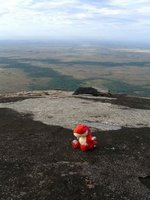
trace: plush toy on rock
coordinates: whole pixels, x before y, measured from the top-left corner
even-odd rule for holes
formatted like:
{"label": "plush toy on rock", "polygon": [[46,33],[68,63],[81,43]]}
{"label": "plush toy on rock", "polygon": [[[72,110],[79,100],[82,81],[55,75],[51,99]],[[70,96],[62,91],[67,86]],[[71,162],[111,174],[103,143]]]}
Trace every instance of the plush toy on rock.
{"label": "plush toy on rock", "polygon": [[90,128],[86,125],[82,124],[78,124],[75,128],[74,130],[74,134],[73,132],[74,136],[78,139],[72,141],[72,147],[75,149],[79,148],[83,151],[86,151],[90,149],[95,148],[97,144],[96,137],[94,137],[92,136]]}

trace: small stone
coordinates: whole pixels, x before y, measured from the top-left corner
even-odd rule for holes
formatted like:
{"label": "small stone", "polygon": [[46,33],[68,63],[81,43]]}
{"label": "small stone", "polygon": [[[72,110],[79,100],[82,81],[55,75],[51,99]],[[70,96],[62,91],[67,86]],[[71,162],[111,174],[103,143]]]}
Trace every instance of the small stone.
{"label": "small stone", "polygon": [[65,177],[67,175],[65,174],[61,174],[62,177]]}
{"label": "small stone", "polygon": [[23,196],[27,194],[26,192],[20,192],[20,196]]}
{"label": "small stone", "polygon": [[77,173],[75,172],[69,172],[69,175],[73,175]]}
{"label": "small stone", "polygon": [[39,184],[40,186],[44,184],[46,182],[44,181],[40,181]]}
{"label": "small stone", "polygon": [[115,150],[115,147],[110,148],[113,150]]}
{"label": "small stone", "polygon": [[95,185],[93,184],[87,184],[87,187],[90,189],[94,189],[95,187]]}

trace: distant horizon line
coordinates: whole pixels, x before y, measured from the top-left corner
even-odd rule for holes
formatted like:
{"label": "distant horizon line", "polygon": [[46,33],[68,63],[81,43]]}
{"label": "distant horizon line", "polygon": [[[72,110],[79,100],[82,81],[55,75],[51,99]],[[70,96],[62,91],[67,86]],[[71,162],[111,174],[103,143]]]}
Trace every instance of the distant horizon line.
{"label": "distant horizon line", "polygon": [[150,48],[150,42],[141,41],[123,40],[125,41],[119,40],[114,40],[102,39],[104,40],[96,39],[66,39],[58,38],[60,39],[55,38],[41,39],[26,38],[22,39],[18,38],[20,39],[1,39],[0,37],[0,43],[9,43],[7,42],[14,43],[14,42],[21,43],[46,43],[50,42],[53,43],[57,43],[59,42],[63,44],[64,43],[85,43],[85,44],[89,43],[89,45],[94,43],[99,44],[115,46],[120,46],[124,45],[137,47],[143,47],[143,44],[145,48],[146,47]]}

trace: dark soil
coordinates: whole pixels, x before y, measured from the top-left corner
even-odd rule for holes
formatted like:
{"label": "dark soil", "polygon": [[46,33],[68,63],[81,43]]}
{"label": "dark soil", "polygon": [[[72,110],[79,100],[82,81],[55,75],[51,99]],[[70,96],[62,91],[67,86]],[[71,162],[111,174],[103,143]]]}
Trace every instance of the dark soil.
{"label": "dark soil", "polygon": [[146,185],[143,179],[150,176],[150,151],[149,147],[150,135],[150,128],[144,128],[134,129],[124,128],[121,130],[105,132],[99,132],[95,133],[99,144],[95,150],[84,152],[72,149],[70,144],[73,138],[72,130],[65,129],[57,126],[49,126],[42,123],[32,120],[32,116],[18,113],[10,109],[0,108],[0,196],[0,200],[58,200],[89,200],[146,200],[150,199],[150,193],[149,186],[150,182],[148,178],[146,180]]}
{"label": "dark soil", "polygon": [[[8,97],[10,96],[6,97],[0,97],[0,103],[6,103],[13,102],[22,101],[26,99],[36,98],[38,97],[37,96],[33,97],[30,96],[24,97],[19,96],[21,97],[18,96],[14,97]],[[40,97],[39,95],[38,98],[40,98]]]}
{"label": "dark soil", "polygon": [[115,98],[116,96],[116,100],[112,100],[112,102],[110,103],[120,105],[127,106],[131,108],[144,109],[150,109],[150,99],[143,98],[137,97],[132,97],[121,95],[114,95]]}
{"label": "dark soil", "polygon": [[[114,104],[120,105],[127,106],[131,108],[148,109],[150,109],[150,99],[143,98],[137,97],[133,97],[128,96],[125,94],[112,94],[109,92],[106,93],[98,91],[97,89],[90,87],[80,87],[72,94],[74,95],[91,94],[89,95],[95,96],[108,97],[115,98],[114,100],[112,99],[93,99],[94,101],[108,102]],[[81,98],[92,100],[92,99],[91,97],[90,99],[85,97],[78,97]]]}
{"label": "dark soil", "polygon": [[150,99],[143,98],[137,97],[132,97],[124,95],[113,95],[110,97],[115,99],[99,99],[84,97],[79,96],[75,96],[76,98],[80,98],[89,100],[94,101],[114,104],[118,105],[125,106],[132,108],[139,109],[144,109],[149,110],[150,108]]}

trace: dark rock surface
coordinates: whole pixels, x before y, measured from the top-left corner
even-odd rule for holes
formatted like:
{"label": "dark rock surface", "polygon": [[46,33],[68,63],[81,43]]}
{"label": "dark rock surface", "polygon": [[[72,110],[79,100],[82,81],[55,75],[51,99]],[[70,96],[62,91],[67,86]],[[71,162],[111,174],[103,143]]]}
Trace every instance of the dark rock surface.
{"label": "dark rock surface", "polygon": [[135,129],[124,128],[121,130],[105,132],[98,132],[95,134],[99,143],[97,149],[87,152],[82,152],[79,150],[73,150],[70,144],[73,138],[72,131],[58,126],[49,126],[42,123],[33,121],[32,116],[18,113],[10,109],[2,108],[0,110],[0,190],[1,200],[27,200],[31,199],[46,200],[52,199],[73,200],[79,199],[90,200],[95,200],[99,199],[106,200],[146,200],[150,199],[149,181],[148,177],[145,182],[142,180],[150,175],[150,151],[149,147],[150,135],[149,136],[150,128],[143,128]]}
{"label": "dark rock surface", "polygon": [[143,109],[149,110],[150,108],[150,99],[142,98],[138,97],[134,97],[122,95],[114,95],[113,94],[112,99],[108,99],[106,98],[102,99],[96,98],[98,99],[94,98],[89,98],[84,96],[84,97],[79,96],[75,96],[75,98],[79,98],[86,99],[92,101],[97,101],[97,102],[99,101],[104,103],[108,103],[124,106],[126,106],[130,108]]}
{"label": "dark rock surface", "polygon": [[[114,95],[115,94],[105,93],[100,92],[96,89],[91,87],[80,87],[72,94],[75,95],[74,98],[79,98],[88,100],[93,101],[97,101],[119,105],[126,106],[131,108],[144,109],[150,109],[150,98],[146,98],[136,97],[118,94]],[[26,99],[37,98],[43,98],[49,96],[47,95],[51,95],[47,92],[41,92],[35,93],[30,92],[28,95],[28,93],[24,93],[21,95],[14,94],[14,96],[8,95],[7,97],[5,96],[0,96],[0,103],[7,103],[21,101]],[[90,98],[86,96],[82,96],[82,94],[88,94],[93,96],[93,99],[92,97]],[[104,97],[111,97],[109,98],[94,98],[99,96]]]}
{"label": "dark rock surface", "polygon": [[[90,87],[79,87],[73,94],[73,95],[77,95],[88,94],[93,96],[110,97],[115,99],[95,99],[84,97],[79,96],[79,99],[80,98],[87,99],[91,100],[111,103],[113,104],[127,106],[131,108],[148,109],[150,109],[150,99],[142,98],[138,97],[128,96],[124,94],[112,94],[109,92],[101,92],[94,88]],[[78,96],[76,96],[77,97],[78,99]]]}
{"label": "dark rock surface", "polygon": [[78,88],[77,88],[75,92],[72,94],[76,95],[85,94],[89,94],[95,96],[100,96],[111,97],[112,96],[109,92],[107,93],[101,92],[96,89],[97,88],[89,87],[80,87]]}
{"label": "dark rock surface", "polygon": [[[37,97],[31,97],[29,96],[29,97],[19,97],[19,96],[16,96],[16,97],[10,97],[8,96],[8,97],[0,97],[0,103],[18,102],[17,101],[21,101],[26,99],[29,99],[29,98],[37,98]],[[40,98],[38,97],[38,98]]]}

